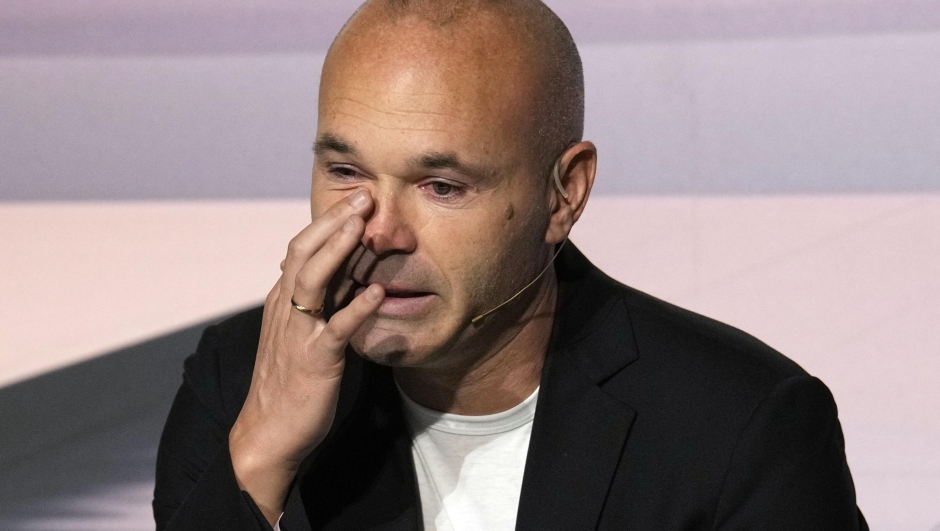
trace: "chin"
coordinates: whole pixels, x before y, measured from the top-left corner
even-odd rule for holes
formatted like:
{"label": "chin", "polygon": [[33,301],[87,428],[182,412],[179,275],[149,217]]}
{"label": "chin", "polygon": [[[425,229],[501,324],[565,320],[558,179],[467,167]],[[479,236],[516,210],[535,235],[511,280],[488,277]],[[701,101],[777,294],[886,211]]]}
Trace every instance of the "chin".
{"label": "chin", "polygon": [[396,367],[432,367],[444,362],[454,354],[454,349],[461,340],[464,331],[457,320],[442,319],[442,315],[436,314],[438,318],[404,319],[384,318],[380,316],[373,316],[366,320],[350,340],[350,346],[363,357],[378,364]]}
{"label": "chin", "polygon": [[356,352],[365,358],[382,365],[395,366],[412,366],[418,363],[427,356],[427,349],[419,346],[422,342],[422,330],[428,328],[401,321],[377,318],[373,317],[365,322],[350,340],[350,344]]}

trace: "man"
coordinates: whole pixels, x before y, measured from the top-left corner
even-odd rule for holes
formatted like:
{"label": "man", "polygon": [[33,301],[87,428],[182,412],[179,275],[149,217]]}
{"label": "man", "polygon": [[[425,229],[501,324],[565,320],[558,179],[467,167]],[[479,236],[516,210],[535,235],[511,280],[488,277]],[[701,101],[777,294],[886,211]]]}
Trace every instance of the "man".
{"label": "man", "polygon": [[594,179],[597,154],[594,144],[583,140],[583,80],[577,50],[562,22],[538,0],[376,0],[365,3],[340,33],[327,55],[321,82],[311,201],[312,223],[291,241],[280,278],[260,310],[249,311],[207,330],[186,371],[160,444],[154,505],[158,529],[716,529],[866,529],[855,499],[833,400],[825,386],[784,357],[744,333],[669,305],[609,280],[565,240],[586,204]]}

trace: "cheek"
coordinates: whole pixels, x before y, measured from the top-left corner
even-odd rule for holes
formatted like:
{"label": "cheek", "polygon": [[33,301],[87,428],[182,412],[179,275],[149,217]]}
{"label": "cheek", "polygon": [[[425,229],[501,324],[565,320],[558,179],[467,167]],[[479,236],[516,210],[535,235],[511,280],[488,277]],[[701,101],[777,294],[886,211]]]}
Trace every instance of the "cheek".
{"label": "cheek", "polygon": [[494,227],[488,222],[489,212],[448,212],[429,215],[428,219],[416,220],[415,232],[419,252],[436,272],[446,307],[445,314],[455,318],[455,313],[461,316],[471,311],[480,288],[490,273],[488,268],[494,253],[492,246]]}
{"label": "cheek", "polygon": [[539,232],[541,225],[529,212],[520,212],[520,204],[507,202],[473,223],[465,219],[452,223],[430,223],[420,232],[426,251],[445,277],[450,289],[451,303],[464,312],[479,312],[483,307],[490,306],[527,279],[535,261],[534,257],[541,245],[544,236]]}
{"label": "cheek", "polygon": [[505,298],[507,291],[515,291],[532,280],[543,265],[543,256],[545,248],[544,235],[547,225],[544,212],[539,210],[536,205],[516,202],[507,207],[496,239],[489,243],[491,250],[488,264],[490,275],[488,283],[493,291],[500,294],[498,298]]}

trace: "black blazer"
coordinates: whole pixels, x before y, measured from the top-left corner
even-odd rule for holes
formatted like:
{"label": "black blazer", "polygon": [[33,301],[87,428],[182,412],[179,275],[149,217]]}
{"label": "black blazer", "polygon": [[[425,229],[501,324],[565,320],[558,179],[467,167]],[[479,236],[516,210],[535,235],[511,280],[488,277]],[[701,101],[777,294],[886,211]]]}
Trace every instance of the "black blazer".
{"label": "black blazer", "polygon": [[[868,530],[856,503],[835,404],[826,386],[794,363],[744,332],[678,308],[615,282],[597,269],[570,244],[556,261],[560,290],[557,316],[543,375],[524,474],[517,523],[517,530]],[[185,362],[184,381],[176,397],[159,446],[153,507],[158,530],[256,530],[271,529],[247,495],[236,485],[226,440],[248,391],[263,313],[259,307],[207,329],[195,354]],[[349,353],[336,418],[329,436],[305,463],[289,494],[281,524],[283,530],[419,530],[422,522],[409,438],[390,370]]]}

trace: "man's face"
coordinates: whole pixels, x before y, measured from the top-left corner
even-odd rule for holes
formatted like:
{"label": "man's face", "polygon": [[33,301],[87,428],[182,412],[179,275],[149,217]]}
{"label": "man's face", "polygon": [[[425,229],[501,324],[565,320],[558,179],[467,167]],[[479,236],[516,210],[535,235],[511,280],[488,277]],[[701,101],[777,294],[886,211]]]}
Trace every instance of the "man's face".
{"label": "man's face", "polygon": [[505,33],[485,24],[443,32],[408,20],[358,33],[354,23],[335,44],[323,72],[312,193],[312,211],[314,218],[357,189],[368,189],[375,203],[361,245],[338,275],[334,300],[339,304],[364,285],[379,283],[386,289],[386,300],[350,342],[360,354],[382,363],[406,366],[446,367],[495,340],[498,318],[477,329],[469,320],[503,301],[537,275],[550,249],[544,240],[550,210],[545,176],[535,176],[530,149],[534,74],[520,55],[507,48]]}

